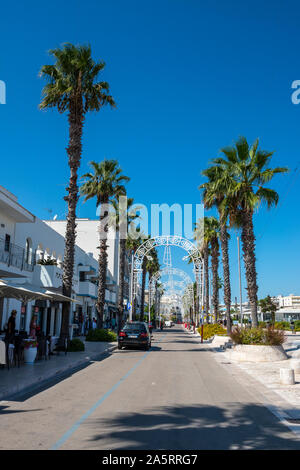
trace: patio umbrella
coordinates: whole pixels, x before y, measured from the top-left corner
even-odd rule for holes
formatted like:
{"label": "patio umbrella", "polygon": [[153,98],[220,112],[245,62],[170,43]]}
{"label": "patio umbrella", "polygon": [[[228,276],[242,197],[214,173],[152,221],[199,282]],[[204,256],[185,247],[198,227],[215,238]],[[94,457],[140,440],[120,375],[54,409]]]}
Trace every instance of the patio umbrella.
{"label": "patio umbrella", "polygon": [[9,284],[2,280],[0,280],[0,297],[4,297],[13,298],[24,302],[25,303],[29,302],[33,300],[41,299],[46,300],[50,298],[41,292],[39,292],[20,286]]}

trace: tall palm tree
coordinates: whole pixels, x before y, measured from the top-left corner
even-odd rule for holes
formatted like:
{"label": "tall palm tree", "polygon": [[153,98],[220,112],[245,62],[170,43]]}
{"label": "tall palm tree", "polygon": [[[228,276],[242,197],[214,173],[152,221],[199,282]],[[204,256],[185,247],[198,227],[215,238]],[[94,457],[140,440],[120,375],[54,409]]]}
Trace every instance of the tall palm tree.
{"label": "tall palm tree", "polygon": [[109,226],[109,204],[118,199],[121,195],[125,195],[126,191],[123,183],[129,182],[129,177],[123,175],[117,160],[104,160],[99,163],[93,161],[90,163],[94,173],[87,173],[81,177],[86,180],[82,185],[80,189],[81,194],[85,197],[84,202],[92,198],[96,198],[96,206],[100,208],[99,240],[100,242],[98,263],[99,261],[99,271],[98,296],[96,305],[98,313],[98,326],[102,329],[104,312],[106,283],[107,263],[107,234]]}
{"label": "tall palm tree", "polygon": [[[138,228],[134,231],[137,233],[132,234],[129,230],[128,235],[126,241],[126,249],[129,250],[132,255],[136,252],[136,251],[144,242],[146,238],[146,236],[141,232],[140,228]],[[132,320],[136,320],[136,298],[133,291],[132,305],[131,307],[132,309]],[[131,266],[131,270],[133,270],[133,266]]]}
{"label": "tall palm tree", "polygon": [[214,217],[205,217],[204,224],[204,237],[205,243],[211,247],[212,278],[212,285],[213,291],[212,298],[212,302],[214,310],[215,322],[217,322],[219,314],[219,286],[218,277],[219,255],[219,231],[220,229],[218,220]]}
{"label": "tall palm tree", "polygon": [[231,310],[231,292],[230,273],[229,262],[228,243],[229,235],[227,226],[228,212],[228,206],[226,196],[230,182],[228,179],[228,175],[221,170],[219,166],[213,166],[201,172],[205,176],[210,180],[202,185],[198,189],[204,189],[203,194],[203,200],[205,207],[209,209],[216,205],[219,214],[220,232],[220,239],[222,255],[223,274],[224,282],[224,301],[226,309],[227,333],[230,334],[232,325],[230,312]]}
{"label": "tall palm tree", "polygon": [[126,243],[128,228],[134,220],[135,220],[139,217],[135,212],[139,209],[131,210],[134,203],[133,198],[127,198],[126,217],[126,234],[122,233],[123,231],[121,226],[122,224],[122,210],[120,202],[118,204],[116,200],[113,200],[112,204],[115,212],[114,212],[112,220],[112,224],[114,225],[115,229],[119,231],[119,278],[118,301],[118,315],[119,319],[118,323],[118,327],[120,330],[123,320],[123,312],[124,308],[123,304],[125,288],[125,269],[126,247]]}
{"label": "tall palm tree", "polygon": [[[55,65],[44,65],[41,69],[40,75],[48,82],[43,89],[43,96],[40,105],[40,109],[44,109],[56,107],[60,113],[68,112],[69,130],[69,143],[67,149],[70,177],[67,189],[68,195],[64,198],[68,205],[68,211],[66,229],[62,287],[64,295],[71,297],[74,267],[74,257],[76,234],[76,209],[78,198],[77,174],[81,159],[83,126],[86,113],[93,111],[98,111],[105,105],[115,106],[114,98],[109,94],[109,83],[102,81],[97,82],[98,75],[104,68],[106,64],[102,61],[96,62],[92,59],[90,46],[75,46],[69,43],[60,48],[50,50],[50,54],[55,58]],[[69,328],[70,303],[63,302],[61,337],[69,337]]]}
{"label": "tall palm tree", "polygon": [[194,238],[198,244],[203,257],[204,274],[204,310],[206,318],[208,322],[209,307],[210,303],[209,294],[209,257],[211,253],[210,246],[210,241],[209,224],[208,217],[204,217],[204,221],[200,220],[195,224],[194,233]]}
{"label": "tall palm tree", "polygon": [[[150,280],[153,274],[160,270],[160,264],[159,264],[157,251],[154,247],[148,254],[148,257],[145,266],[146,271],[149,275],[149,294],[150,292]],[[144,305],[144,301],[143,298],[145,291],[145,284],[144,287],[144,293],[142,290],[142,305]],[[142,322],[144,317],[143,312],[143,308],[142,311],[142,321],[141,319]],[[155,288],[157,288],[156,284],[155,283]],[[146,280],[146,275],[145,278]],[[149,299],[150,301],[150,296]],[[150,304],[149,307],[150,309]]]}
{"label": "tall palm tree", "polygon": [[[142,275],[141,294],[140,319],[140,321],[143,321],[144,315],[144,311],[145,291],[146,282],[147,268],[147,263],[149,254],[148,254],[143,257],[142,268]],[[145,241],[151,237],[149,236],[148,236]]]}
{"label": "tall palm tree", "polygon": [[250,147],[245,137],[240,137],[237,141],[234,146],[221,149],[223,156],[213,160],[213,164],[218,166],[224,174],[228,183],[226,203],[228,208],[231,225],[236,225],[241,227],[242,231],[241,235],[246,276],[248,297],[250,302],[252,323],[253,327],[258,326],[257,311],[257,279],[255,249],[255,239],[253,223],[253,218],[254,212],[263,202],[270,208],[277,205],[279,198],[279,194],[274,190],[264,186],[270,182],[275,175],[287,172],[288,168],[282,167],[270,168],[269,163],[274,152],[265,151],[258,148],[259,144],[258,138]]}

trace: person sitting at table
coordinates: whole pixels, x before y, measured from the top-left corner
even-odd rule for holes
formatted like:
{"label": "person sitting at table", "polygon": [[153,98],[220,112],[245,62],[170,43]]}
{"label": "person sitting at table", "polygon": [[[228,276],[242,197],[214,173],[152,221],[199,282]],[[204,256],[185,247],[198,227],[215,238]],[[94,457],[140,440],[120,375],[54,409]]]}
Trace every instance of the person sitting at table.
{"label": "person sitting at table", "polygon": [[37,325],[36,321],[37,319],[37,315],[33,315],[30,323],[30,332],[29,336],[33,338],[36,338],[36,331]]}
{"label": "person sitting at table", "polygon": [[7,325],[6,338],[7,339],[11,340],[14,337],[15,333],[15,320],[17,313],[17,311],[16,310],[12,310],[11,313],[10,317],[9,317]]}

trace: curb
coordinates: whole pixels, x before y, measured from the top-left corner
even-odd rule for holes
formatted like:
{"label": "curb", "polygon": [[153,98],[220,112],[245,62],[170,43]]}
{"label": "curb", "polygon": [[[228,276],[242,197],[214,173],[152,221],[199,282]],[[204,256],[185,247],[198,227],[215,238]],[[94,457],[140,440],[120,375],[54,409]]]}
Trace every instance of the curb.
{"label": "curb", "polygon": [[68,365],[64,367],[63,366],[51,371],[51,373],[47,375],[40,377],[36,377],[36,379],[29,384],[16,384],[9,389],[2,392],[0,390],[0,401],[7,400],[12,400],[17,395],[30,392],[28,391],[33,391],[37,388],[41,387],[47,383],[50,380],[58,376],[79,368],[85,364],[97,359],[106,354],[110,354],[114,350],[117,348],[117,345],[107,347],[104,351],[93,353],[86,357],[78,360],[73,363]]}

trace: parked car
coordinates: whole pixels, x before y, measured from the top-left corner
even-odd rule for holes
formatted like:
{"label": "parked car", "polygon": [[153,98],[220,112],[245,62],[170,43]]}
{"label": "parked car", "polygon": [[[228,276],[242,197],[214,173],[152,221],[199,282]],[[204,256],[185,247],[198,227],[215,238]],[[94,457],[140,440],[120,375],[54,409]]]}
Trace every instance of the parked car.
{"label": "parked car", "polygon": [[144,322],[132,322],[124,324],[125,325],[120,332],[118,338],[118,349],[122,349],[122,347],[139,347],[144,349],[149,350],[151,346],[151,336],[148,325]]}

